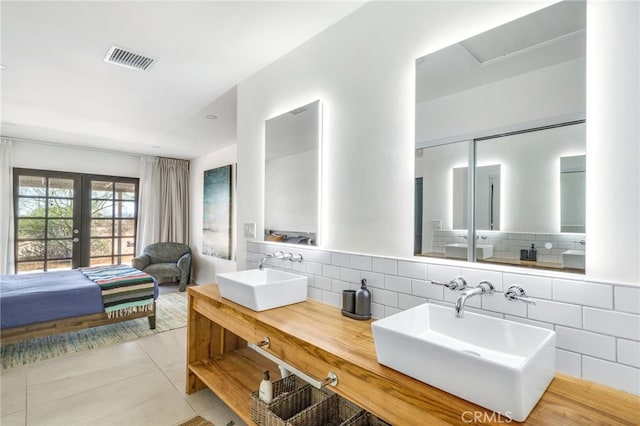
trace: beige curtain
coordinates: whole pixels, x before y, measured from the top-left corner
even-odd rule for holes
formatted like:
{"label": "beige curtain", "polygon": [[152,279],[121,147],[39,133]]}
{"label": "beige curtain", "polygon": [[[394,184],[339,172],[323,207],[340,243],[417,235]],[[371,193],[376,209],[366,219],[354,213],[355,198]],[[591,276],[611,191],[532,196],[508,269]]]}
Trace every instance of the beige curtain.
{"label": "beige curtain", "polygon": [[157,157],[141,157],[140,162],[140,177],[139,196],[138,225],[136,253],[141,254],[147,245],[160,241],[159,222],[159,198],[158,194],[159,182],[159,171],[158,164],[160,159]]}
{"label": "beige curtain", "polygon": [[158,162],[158,182],[159,216],[159,242],[175,242],[189,244],[189,160],[183,160],[164,158],[160,158]]}
{"label": "beige curtain", "polygon": [[9,274],[14,272],[14,258],[13,254],[14,246],[14,238],[13,231],[14,227],[13,214],[12,163],[12,141],[7,139],[2,139],[0,142],[0,275],[5,274]]}

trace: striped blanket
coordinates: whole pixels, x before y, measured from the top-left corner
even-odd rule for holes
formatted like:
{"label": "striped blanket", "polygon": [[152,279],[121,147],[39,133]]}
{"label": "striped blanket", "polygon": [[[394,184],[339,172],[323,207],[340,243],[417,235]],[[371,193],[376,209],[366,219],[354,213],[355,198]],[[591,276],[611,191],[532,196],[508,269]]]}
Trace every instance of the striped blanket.
{"label": "striped blanket", "polygon": [[146,312],[153,309],[154,297],[154,281],[152,276],[132,267],[124,265],[112,265],[108,266],[78,268],[90,280],[95,282],[101,289],[105,312],[109,318],[115,318],[139,312]]}

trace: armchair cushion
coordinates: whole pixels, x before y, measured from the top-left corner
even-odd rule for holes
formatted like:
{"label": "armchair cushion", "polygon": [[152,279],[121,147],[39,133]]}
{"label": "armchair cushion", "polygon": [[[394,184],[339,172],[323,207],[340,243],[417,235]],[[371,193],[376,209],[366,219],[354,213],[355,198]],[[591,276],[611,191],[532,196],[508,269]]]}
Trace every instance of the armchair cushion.
{"label": "armchair cushion", "polygon": [[157,278],[178,277],[180,282],[179,291],[185,291],[186,287],[189,282],[190,276],[192,257],[190,248],[187,245],[178,243],[153,243],[144,248],[142,255],[132,260],[132,266],[145,272]]}

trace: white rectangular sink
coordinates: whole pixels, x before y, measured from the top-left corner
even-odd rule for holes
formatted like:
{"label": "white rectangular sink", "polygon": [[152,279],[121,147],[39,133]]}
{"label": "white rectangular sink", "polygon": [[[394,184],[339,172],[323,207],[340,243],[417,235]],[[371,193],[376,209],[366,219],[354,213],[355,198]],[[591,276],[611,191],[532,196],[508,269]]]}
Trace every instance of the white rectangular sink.
{"label": "white rectangular sink", "polygon": [[581,269],[585,269],[585,251],[581,250],[567,250],[562,253],[562,259],[563,267]]}
{"label": "white rectangular sink", "polygon": [[[445,255],[448,257],[467,259],[467,255],[468,245],[465,243],[453,243],[445,245]],[[493,257],[493,252],[494,246],[489,244],[476,244],[476,259],[485,259]]]}
{"label": "white rectangular sink", "polygon": [[555,374],[555,331],[468,312],[461,318],[455,318],[454,309],[432,304],[424,304],[371,323],[378,360],[382,364],[447,392],[518,421],[524,421],[546,389]]}
{"label": "white rectangular sink", "polygon": [[307,277],[274,269],[265,268],[262,270],[256,269],[217,274],[217,280],[222,297],[230,300],[255,311],[261,311],[305,301],[307,297]]}

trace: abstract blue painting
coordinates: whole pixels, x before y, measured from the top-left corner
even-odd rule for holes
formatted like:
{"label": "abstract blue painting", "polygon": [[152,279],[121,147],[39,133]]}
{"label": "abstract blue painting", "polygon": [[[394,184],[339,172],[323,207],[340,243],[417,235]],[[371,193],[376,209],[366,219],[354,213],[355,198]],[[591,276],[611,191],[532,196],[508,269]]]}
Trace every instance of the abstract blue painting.
{"label": "abstract blue painting", "polygon": [[203,235],[202,250],[203,254],[217,257],[225,259],[231,259],[231,247],[232,225],[231,221],[232,213],[232,164],[214,169],[204,171],[203,218]]}

